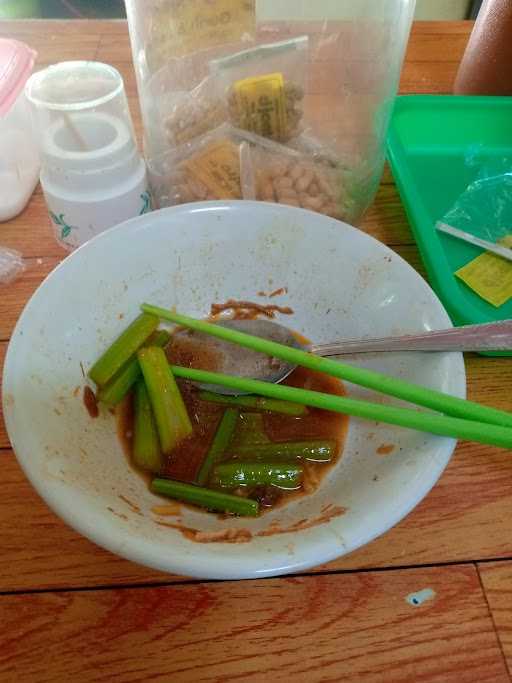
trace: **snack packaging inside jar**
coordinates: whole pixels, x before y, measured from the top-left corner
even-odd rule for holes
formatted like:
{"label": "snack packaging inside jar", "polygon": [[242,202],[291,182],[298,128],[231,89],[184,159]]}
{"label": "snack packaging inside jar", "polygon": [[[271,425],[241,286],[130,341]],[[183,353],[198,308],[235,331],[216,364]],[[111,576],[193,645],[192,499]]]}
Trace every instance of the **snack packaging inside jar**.
{"label": "snack packaging inside jar", "polygon": [[349,169],[343,161],[315,139],[304,135],[295,139],[292,148],[243,131],[238,131],[237,135],[244,143],[241,148],[241,167],[242,187],[244,199],[255,199],[260,201],[275,202],[303,208],[348,221],[353,220],[356,203],[352,178]]}
{"label": "snack packaging inside jar", "polygon": [[173,150],[167,152],[152,161],[148,166],[151,182],[159,208],[197,201],[228,199],[242,199],[240,172],[240,149],[241,141],[230,125],[225,124],[200,137]]}
{"label": "snack packaging inside jar", "polygon": [[289,40],[257,46],[210,62],[210,71],[219,90],[220,100],[227,103],[229,119],[234,126],[277,141],[286,142],[299,133],[303,115],[302,103],[305,91],[305,77],[308,60],[309,39],[307,35]]}
{"label": "snack packaging inside jar", "polygon": [[219,95],[214,78],[210,77],[205,78],[190,92],[180,93],[163,114],[163,121],[166,133],[167,142],[173,147],[177,147],[203,135],[225,123],[228,118],[228,110],[225,100]]}

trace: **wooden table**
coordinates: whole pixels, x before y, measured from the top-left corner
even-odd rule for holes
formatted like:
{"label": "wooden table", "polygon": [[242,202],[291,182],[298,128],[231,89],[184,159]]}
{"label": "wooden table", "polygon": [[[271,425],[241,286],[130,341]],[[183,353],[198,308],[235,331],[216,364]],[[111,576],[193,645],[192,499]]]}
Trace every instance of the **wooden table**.
{"label": "wooden table", "polygon": [[[63,524],[36,495],[18,467],[0,417],[1,494],[0,499],[0,682],[53,683],[60,680],[125,682],[276,681],[324,682],[347,681],[410,683],[417,681],[496,683],[509,680],[507,665],[512,666],[512,457],[504,450],[473,444],[461,443],[439,484],[408,518],[379,540],[344,558],[295,577],[237,583],[198,581],[159,573],[130,563],[95,546]],[[39,51],[41,64],[76,58],[97,59],[112,63],[123,72],[138,131],[140,126],[126,24],[122,22],[0,22],[0,35],[23,39]],[[26,301],[43,278],[65,255],[53,238],[39,189],[23,215],[0,227],[0,244],[21,250],[28,269],[16,283],[0,290],[0,366],[13,326]],[[471,23],[418,23],[414,27],[401,84],[402,92],[449,92],[471,28]],[[418,254],[391,175],[386,172],[379,194],[364,223],[364,229],[393,248],[422,272]],[[470,398],[511,410],[512,364],[510,360],[467,357]],[[432,598],[416,605],[410,595],[429,588]]]}

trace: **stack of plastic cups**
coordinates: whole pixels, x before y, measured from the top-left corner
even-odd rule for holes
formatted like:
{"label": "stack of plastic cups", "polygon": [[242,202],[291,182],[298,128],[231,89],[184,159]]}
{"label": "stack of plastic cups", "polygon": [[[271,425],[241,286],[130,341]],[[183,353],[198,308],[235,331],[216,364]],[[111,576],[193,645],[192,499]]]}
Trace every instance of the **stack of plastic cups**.
{"label": "stack of plastic cups", "polygon": [[96,62],[65,62],[51,67],[33,75],[27,83],[26,94],[31,105],[35,127],[38,131],[41,157],[41,184],[58,242],[67,249],[74,249],[105,230],[128,219],[151,210],[151,202],[146,177],[146,168],[137,148],[122,78],[117,70],[108,65]]}

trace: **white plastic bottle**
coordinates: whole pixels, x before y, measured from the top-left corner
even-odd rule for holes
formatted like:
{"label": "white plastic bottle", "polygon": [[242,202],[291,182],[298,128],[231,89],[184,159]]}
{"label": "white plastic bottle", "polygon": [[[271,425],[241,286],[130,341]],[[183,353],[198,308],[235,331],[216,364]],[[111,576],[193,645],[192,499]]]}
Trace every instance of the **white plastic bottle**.
{"label": "white plastic bottle", "polygon": [[33,69],[36,53],[23,43],[0,38],[0,222],[9,220],[19,214],[27,204],[39,179],[39,154],[32,127],[28,105],[24,93],[25,84]]}
{"label": "white plastic bottle", "polygon": [[41,152],[41,184],[57,241],[71,251],[105,230],[151,209],[145,165],[137,148],[122,79],[118,71],[105,63],[81,61],[56,64],[32,76],[26,84],[26,93],[31,105]]}

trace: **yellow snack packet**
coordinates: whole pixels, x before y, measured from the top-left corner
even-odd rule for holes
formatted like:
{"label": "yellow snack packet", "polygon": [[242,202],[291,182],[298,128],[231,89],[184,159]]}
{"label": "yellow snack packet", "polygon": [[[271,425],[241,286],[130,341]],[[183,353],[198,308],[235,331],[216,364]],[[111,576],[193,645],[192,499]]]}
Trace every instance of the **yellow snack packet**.
{"label": "yellow snack packet", "polygon": [[[506,303],[512,296],[512,263],[492,253],[484,253],[459,270],[454,274],[459,278],[483,299],[497,308]],[[512,249],[512,235],[508,235],[497,243]]]}
{"label": "yellow snack packet", "polygon": [[240,156],[239,147],[228,139],[222,139],[213,143],[198,154],[185,161],[183,165],[188,172],[206,186],[211,193],[218,199],[241,199],[240,166]]}
{"label": "yellow snack packet", "polygon": [[273,73],[237,81],[234,85],[234,91],[237,113],[237,123],[239,127],[264,137],[276,140],[282,140],[287,136],[288,125],[284,78],[282,73]]}

